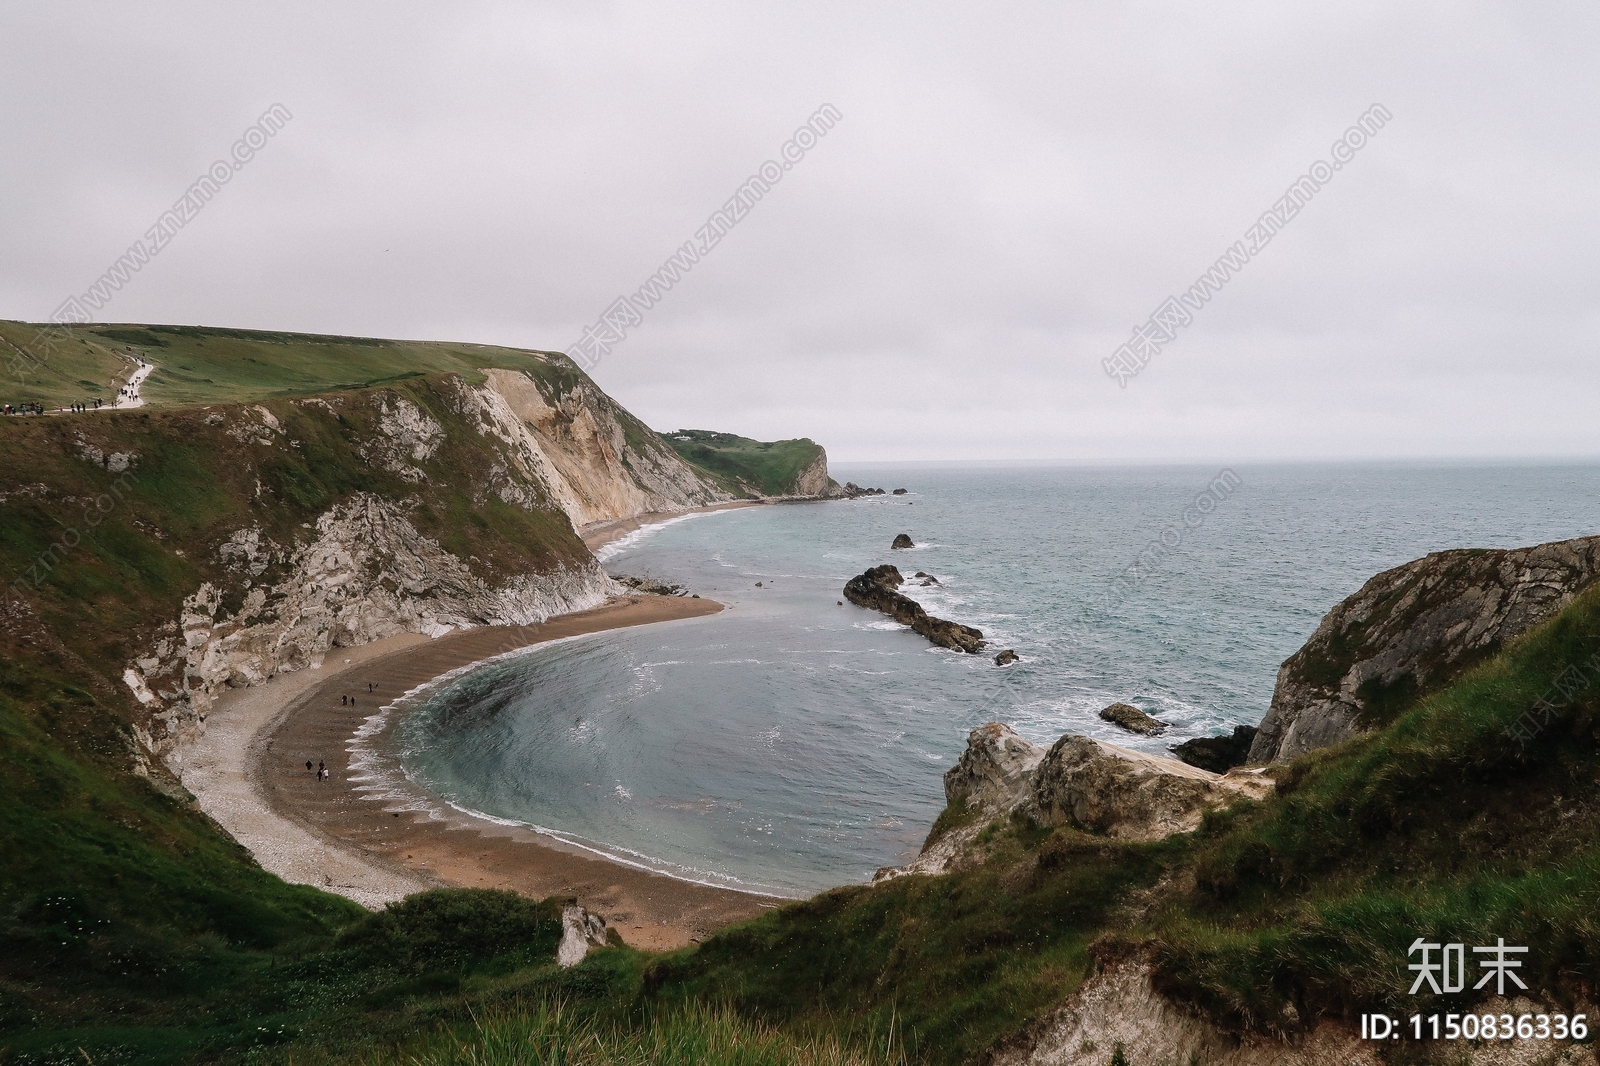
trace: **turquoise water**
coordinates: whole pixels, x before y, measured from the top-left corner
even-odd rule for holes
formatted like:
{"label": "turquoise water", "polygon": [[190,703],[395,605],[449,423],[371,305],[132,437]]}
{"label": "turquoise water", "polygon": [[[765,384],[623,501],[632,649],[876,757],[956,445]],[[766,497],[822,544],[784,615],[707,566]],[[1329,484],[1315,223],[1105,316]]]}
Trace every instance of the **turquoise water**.
{"label": "turquoise water", "polygon": [[[609,570],[681,583],[730,607],[718,616],[573,639],[481,668],[420,697],[397,730],[406,776],[459,807],[540,827],[614,855],[696,879],[791,896],[859,880],[912,854],[943,804],[941,775],[960,755],[968,729],[995,719],[1042,743],[1074,731],[1149,750],[1258,721],[1269,704],[1278,665],[1304,642],[1325,612],[1375,573],[1439,548],[1524,545],[1600,532],[1600,466],[1420,466],[1370,465],[1236,466],[1202,511],[1194,504],[1222,472],[1216,467],[986,468],[948,466],[837,467],[836,477],[911,492],[854,501],[750,508],[680,520],[634,539],[605,561]],[[1014,647],[1023,661],[1003,669],[984,656],[942,651],[879,615],[837,602],[848,577],[883,561],[936,575],[939,586],[905,588],[934,614],[982,628],[996,650]],[[1097,710],[1116,700],[1134,703],[1172,725],[1162,738],[1134,738],[1097,719]],[[1166,530],[1168,543],[1131,576],[1127,568]],[[906,531],[919,547],[891,552],[890,540]]]}

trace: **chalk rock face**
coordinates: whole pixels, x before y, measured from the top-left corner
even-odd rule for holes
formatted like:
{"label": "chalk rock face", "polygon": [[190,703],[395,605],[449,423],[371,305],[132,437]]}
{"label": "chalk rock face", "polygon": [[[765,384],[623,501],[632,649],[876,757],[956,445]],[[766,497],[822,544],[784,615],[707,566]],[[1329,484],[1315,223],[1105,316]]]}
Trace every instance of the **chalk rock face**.
{"label": "chalk rock face", "polygon": [[[1379,1042],[1360,1039],[1360,1030],[1342,1022],[1322,1021],[1292,1043],[1263,1035],[1225,1031],[1188,1008],[1164,997],[1152,986],[1150,961],[1138,957],[1109,964],[1091,974],[1074,994],[1027,1029],[998,1045],[985,1059],[988,1066],[1105,1066],[1120,1047],[1123,1061],[1137,1065],[1203,1063],[1207,1066],[1383,1066]],[[1459,1057],[1448,1060],[1470,1066],[1521,1066],[1535,1062],[1539,1052],[1531,1049],[1524,1059],[1497,1042],[1489,1046],[1451,1048]],[[1494,1005],[1494,1011],[1512,1011],[1512,1006]],[[1587,1056],[1561,1062],[1592,1062]]]}
{"label": "chalk rock face", "polygon": [[569,516],[575,527],[634,515],[706,505],[735,498],[688,466],[673,449],[581,375],[574,373],[571,383],[560,389],[513,369],[485,369],[483,386],[462,386],[461,411],[476,422],[479,433],[494,436],[509,446],[515,471],[505,471],[505,491],[516,495],[522,489],[518,481],[536,480]]}
{"label": "chalk rock face", "polygon": [[937,645],[975,654],[985,646],[982,632],[978,629],[928,615],[921,605],[896,591],[904,580],[896,567],[887,564],[872,568],[851,579],[844,588],[845,597],[852,603],[887,614]]}
{"label": "chalk rock face", "polygon": [[[406,516],[404,504],[360,492],[319,517],[309,544],[278,545],[251,528],[237,531],[217,549],[220,560],[246,589],[236,611],[224,610],[225,590],[208,581],[184,601],[178,621],[161,634],[150,654],[135,660],[123,678],[138,699],[153,711],[150,734],[139,738],[158,753],[198,725],[216,695],[223,687],[258,684],[276,673],[319,666],[332,647],[348,647],[407,632],[436,635],[477,625],[526,625],[554,615],[596,606],[622,590],[592,561],[542,574],[521,574],[495,587],[473,574],[464,561],[418,531]],[[274,584],[250,583],[270,567],[287,575]]]}
{"label": "chalk rock face", "polygon": [[1600,574],[1600,536],[1510,550],[1455,550],[1436,553],[1379,574],[1328,613],[1305,646],[1282,664],[1270,708],[1248,753],[1251,764],[1286,761],[1311,750],[1338,743],[1390,720],[1418,697],[1435,689],[1497,652],[1509,640],[1555,615]]}
{"label": "chalk rock face", "polygon": [[563,934],[557,952],[558,966],[566,968],[579,964],[591,948],[607,947],[607,929],[604,919],[587,911],[574,898],[565,904],[562,911]]}
{"label": "chalk rock face", "polygon": [[1259,770],[1218,775],[1167,757],[1150,755],[1076,735],[1066,735],[1056,742],[1031,776],[1031,814],[1042,825],[1065,825],[1126,840],[1151,841],[1197,828],[1205,810],[1246,797],[1258,798],[1271,792],[1274,783]]}
{"label": "chalk rock face", "polygon": [[356,447],[357,454],[367,461],[400,476],[405,481],[414,484],[426,481],[426,472],[412,464],[430,459],[445,436],[443,427],[432,416],[404,397],[383,397],[380,401],[377,423],[381,435],[374,440],[363,442]]}
{"label": "chalk rock face", "polygon": [[1007,724],[989,723],[970,731],[966,748],[956,765],[944,774],[944,788],[948,803],[969,807],[980,806],[998,813],[1008,811],[1028,796],[1030,776],[1045,757],[1046,749],[1018,735]]}
{"label": "chalk rock face", "polygon": [[818,454],[808,467],[797,476],[793,493],[798,496],[821,497],[833,498],[845,495],[843,488],[829,476],[825,449],[818,448]]}
{"label": "chalk rock face", "polygon": [[1159,735],[1165,731],[1166,726],[1141,710],[1129,704],[1117,702],[1099,711],[1099,717],[1131,732],[1143,735]]}

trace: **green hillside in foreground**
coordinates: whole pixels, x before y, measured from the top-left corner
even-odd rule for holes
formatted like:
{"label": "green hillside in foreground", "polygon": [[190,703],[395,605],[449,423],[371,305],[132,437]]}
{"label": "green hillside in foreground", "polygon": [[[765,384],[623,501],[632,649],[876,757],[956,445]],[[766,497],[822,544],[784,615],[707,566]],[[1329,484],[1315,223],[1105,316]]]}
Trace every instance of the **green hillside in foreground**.
{"label": "green hillside in foreground", "polygon": [[[33,790],[51,805],[43,817],[8,808],[0,823],[75,840],[50,852],[51,877],[9,890],[0,938],[0,1040],[16,1061],[51,1061],[81,1045],[97,1062],[251,1058],[255,1061],[516,1062],[515,1048],[590,1039],[707,1048],[720,1039],[725,1050],[659,1061],[744,1062],[828,1061],[818,1049],[835,1040],[869,1060],[963,1064],[1043,1015],[1104,962],[1136,954],[1151,959],[1161,990],[1228,1029],[1294,1036],[1323,1016],[1348,1019],[1365,1010],[1463,1012],[1487,993],[1408,998],[1405,947],[1413,938],[1532,945],[1523,976],[1535,991],[1566,1010],[1593,996],[1600,967],[1600,801],[1600,691],[1570,686],[1557,718],[1525,748],[1507,742],[1506,727],[1600,646],[1600,588],[1591,588],[1559,615],[1371,735],[1295,762],[1281,771],[1281,794],[1209,817],[1197,833],[1151,844],[1126,843],[1069,829],[1001,821],[980,836],[988,858],[964,872],[836,889],[721,932],[692,949],[654,957],[617,945],[562,973],[548,959],[550,911],[490,894],[443,892],[379,918],[362,918],[340,901],[256,873],[201,818],[136,781],[113,787],[90,755],[63,757],[53,733],[96,693],[71,689],[72,664],[64,654],[25,671],[8,658],[0,675],[8,798]],[[193,886],[157,903],[143,887],[162,868]],[[741,1059],[724,1045],[764,1041],[771,1054]],[[54,707],[29,727],[18,705]],[[89,731],[81,743],[115,745]],[[966,815],[948,810],[942,830]]]}
{"label": "green hillside in foreground", "polygon": [[371,339],[191,326],[100,324],[48,328],[19,322],[0,322],[0,403],[40,402],[49,407],[92,400],[112,401],[137,357],[157,365],[140,390],[148,407],[184,407],[249,402],[376,386],[430,374],[453,373],[474,384],[483,381],[482,368],[505,368],[549,374],[552,366],[535,352],[486,345]]}
{"label": "green hillside in foreground", "polygon": [[684,460],[707,474],[728,491],[742,495],[752,491],[769,496],[795,493],[796,479],[823,455],[822,447],[806,438],[773,442],[762,442],[732,434],[700,430],[678,430],[661,435]]}

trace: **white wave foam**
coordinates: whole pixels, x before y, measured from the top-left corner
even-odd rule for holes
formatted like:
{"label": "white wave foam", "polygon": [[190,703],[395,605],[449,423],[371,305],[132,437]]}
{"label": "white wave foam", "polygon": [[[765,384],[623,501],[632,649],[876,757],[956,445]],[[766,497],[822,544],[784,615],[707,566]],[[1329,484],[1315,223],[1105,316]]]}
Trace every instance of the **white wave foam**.
{"label": "white wave foam", "polygon": [[717,514],[727,513],[738,508],[723,508],[715,510],[689,513],[672,517],[659,522],[645,524],[602,546],[594,553],[597,560],[604,563],[665,528],[682,522]]}

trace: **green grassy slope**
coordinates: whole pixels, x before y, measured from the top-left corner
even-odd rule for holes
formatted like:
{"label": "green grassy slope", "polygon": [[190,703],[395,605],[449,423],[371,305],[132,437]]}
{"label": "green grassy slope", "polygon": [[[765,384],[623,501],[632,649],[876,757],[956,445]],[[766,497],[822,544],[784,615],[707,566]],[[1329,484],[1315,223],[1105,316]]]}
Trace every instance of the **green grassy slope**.
{"label": "green grassy slope", "polygon": [[[1378,734],[1294,762],[1273,802],[1216,819],[1192,845],[1193,888],[1168,900],[1152,921],[1149,934],[1163,984],[1234,1025],[1278,1026],[1288,1010],[1351,1014],[1363,1009],[1459,1011],[1485,994],[1409,998],[1405,950],[1415,937],[1478,945],[1506,942],[1530,947],[1522,976],[1564,1004],[1595,995],[1600,969],[1600,806],[1593,787],[1600,771],[1600,587],[1592,586],[1558,617],[1512,643],[1503,653],[1413,706]],[[1531,742],[1518,743],[1508,731],[1541,699],[1558,707]]]}
{"label": "green grassy slope", "polygon": [[[320,1027],[327,1004],[344,1002],[339,981],[302,981],[293,995],[274,984],[275,957],[313,958],[360,910],[337,896],[286,885],[261,871],[157,769],[141,778],[130,726],[141,716],[120,674],[203,580],[225,581],[215,545],[230,531],[253,524],[281,545],[305,539],[304,525],[356,491],[413,501],[410,520],[490,581],[588,558],[565,515],[553,506],[529,511],[500,502],[488,480],[501,456],[454,408],[451,380],[433,375],[356,393],[326,394],[333,404],[266,403],[286,432],[269,446],[235,436],[239,412],[211,422],[205,410],[148,410],[0,421],[0,1047],[25,1060],[50,1048],[92,1047],[97,1061],[178,1061],[251,1045],[270,1026]],[[448,431],[417,485],[360,458],[359,442],[374,439],[381,406],[403,398],[432,414]],[[121,473],[85,454],[84,444],[136,457]],[[271,566],[257,578],[269,583],[282,576]],[[390,979],[368,974],[363,989]]]}
{"label": "green grassy slope", "polygon": [[495,367],[577,377],[575,367],[555,365],[535,352],[486,345],[368,339],[204,327],[123,324],[56,327],[43,338],[39,325],[0,321],[0,402],[38,401],[51,407],[98,397],[109,402],[137,356],[158,366],[140,390],[149,407],[176,407],[247,402],[373,386],[426,375],[453,373],[474,384],[482,381],[481,369]]}
{"label": "green grassy slope", "polygon": [[823,450],[814,442],[806,438],[773,442],[761,442],[731,434],[697,430],[679,430],[661,435],[684,460],[707,474],[729,491],[743,495],[753,492],[769,496],[793,494],[797,477],[815,462]]}

